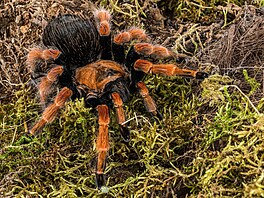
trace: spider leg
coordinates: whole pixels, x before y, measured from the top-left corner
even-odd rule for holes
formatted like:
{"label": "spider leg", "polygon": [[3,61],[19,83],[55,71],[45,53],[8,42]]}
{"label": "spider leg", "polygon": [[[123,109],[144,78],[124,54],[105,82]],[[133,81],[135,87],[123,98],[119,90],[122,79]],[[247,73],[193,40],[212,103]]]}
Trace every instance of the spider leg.
{"label": "spider leg", "polygon": [[161,121],[163,118],[163,117],[161,113],[157,110],[156,104],[152,97],[149,94],[149,92],[147,86],[141,81],[137,83],[137,87],[141,96],[142,96],[146,110],[152,114],[152,115],[157,116]]}
{"label": "spider leg", "polygon": [[57,66],[53,68],[52,68],[45,77],[42,78],[40,83],[39,86],[40,99],[42,103],[45,103],[47,95],[49,94],[49,91],[52,85],[58,78],[63,72],[64,70],[62,66]]}
{"label": "spider leg", "polygon": [[30,67],[32,71],[35,71],[36,67],[38,61],[48,61],[52,60],[53,61],[58,58],[61,53],[59,50],[51,49],[45,49],[45,50],[38,48],[33,48],[28,54],[27,61],[26,61],[27,63]]}
{"label": "spider leg", "polygon": [[142,41],[147,39],[147,35],[146,35],[144,30],[139,28],[134,27],[132,28],[127,31],[122,32],[114,36],[114,43],[118,45],[122,45],[126,43],[131,42],[133,40],[137,40]]}
{"label": "spider leg", "polygon": [[106,36],[110,35],[111,30],[110,26],[110,22],[111,16],[109,12],[107,10],[103,9],[99,9],[94,12],[94,17],[96,20],[97,27],[98,31],[101,36]]}
{"label": "spider leg", "polygon": [[70,98],[73,92],[68,88],[66,87],[64,87],[58,94],[55,98],[54,103],[53,103],[47,107],[43,113],[41,118],[33,127],[29,132],[30,134],[34,136],[38,134],[43,128],[46,124],[52,122],[56,115],[59,110],[60,109],[64,106],[66,101]]}
{"label": "spider leg", "polygon": [[138,43],[134,45],[134,49],[136,53],[141,54],[139,55],[152,56],[150,55],[160,58],[165,58],[172,57],[176,56],[176,54],[165,47],[164,47],[160,45],[153,45],[149,43]]}
{"label": "spider leg", "polygon": [[132,41],[133,40],[142,41],[147,39],[147,35],[146,35],[144,30],[139,28],[133,27],[126,31],[124,31],[114,36],[113,42],[112,45],[113,56],[115,61],[121,64],[124,64],[126,56],[125,55],[125,49],[124,44]]}
{"label": "spider leg", "polygon": [[112,60],[111,37],[111,31],[110,22],[111,16],[109,12],[107,10],[103,9],[99,9],[94,12],[94,17],[96,21],[96,23],[97,29],[100,35],[100,44],[102,48],[101,56],[100,58],[104,60]]}
{"label": "spider leg", "polygon": [[134,69],[137,71],[141,71],[145,73],[158,74],[162,74],[168,76],[178,76],[193,77],[197,79],[203,79],[208,77],[208,74],[204,72],[200,72],[195,70],[183,69],[179,68],[177,65],[173,64],[154,64],[151,62],[146,60],[140,59],[139,59],[135,62],[134,67]]}
{"label": "spider leg", "polygon": [[146,35],[144,30],[136,27],[133,27],[129,29],[129,30],[121,32],[121,33],[114,35],[114,37],[112,45],[113,56],[115,61],[121,64],[124,64],[126,56],[125,55],[125,49],[124,44],[132,41],[133,40],[141,41],[146,40],[147,40],[147,35]]}
{"label": "spider leg", "polygon": [[123,123],[126,121],[124,110],[122,106],[123,106],[123,102],[120,96],[117,92],[115,92],[111,94],[112,100],[113,101],[117,116],[118,119],[118,123],[120,127],[121,134],[125,142],[128,142],[130,139],[130,132],[126,124]]}
{"label": "spider leg", "polygon": [[[162,46],[158,45],[153,45],[149,43],[137,43],[133,45],[133,50],[139,55],[143,55],[148,56],[152,55],[157,57],[159,58],[176,57],[175,53]],[[114,37],[114,41],[113,48],[118,48],[118,46],[123,46],[123,44],[130,42],[133,40],[135,40],[142,41],[147,40],[147,35],[146,35],[144,30],[139,28],[131,28],[130,30],[122,32],[123,33],[118,34]]]}
{"label": "spider leg", "polygon": [[96,183],[99,189],[104,185],[105,185],[105,179],[104,172],[106,164],[107,152],[109,149],[109,142],[108,131],[108,127],[110,120],[109,112],[108,107],[107,105],[99,105],[97,106],[98,116],[99,130],[97,139],[96,144],[97,151],[98,153],[96,169]]}

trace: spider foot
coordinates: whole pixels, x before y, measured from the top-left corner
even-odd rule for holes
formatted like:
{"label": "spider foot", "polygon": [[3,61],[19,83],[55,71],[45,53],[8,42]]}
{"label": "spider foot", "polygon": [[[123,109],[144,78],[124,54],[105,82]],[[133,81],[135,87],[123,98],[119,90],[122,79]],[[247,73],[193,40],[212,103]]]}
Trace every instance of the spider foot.
{"label": "spider foot", "polygon": [[32,136],[29,132],[28,130],[28,132],[21,136],[18,141],[16,141],[15,145],[19,145],[28,144],[32,142],[34,138],[34,136]]}
{"label": "spider foot", "polygon": [[120,125],[120,129],[121,135],[123,139],[125,142],[129,142],[130,140],[130,131],[126,125]]}
{"label": "spider foot", "polygon": [[36,62],[39,60],[49,61],[51,60],[53,61],[59,57],[61,53],[59,50],[51,49],[45,49],[45,50],[38,48],[33,48],[28,54],[27,61],[26,61],[29,66],[34,69],[35,67]]}
{"label": "spider foot", "polygon": [[26,133],[21,137],[19,141],[21,145],[22,144],[27,144],[33,141],[34,137],[30,132],[31,131],[27,131],[27,133]]}
{"label": "spider foot", "polygon": [[30,131],[29,129],[25,135],[25,137],[30,138],[34,138],[36,136],[34,135],[33,135]]}
{"label": "spider foot", "polygon": [[96,184],[98,189],[101,189],[104,185],[105,187],[106,182],[105,175],[104,174],[100,174],[96,173]]}
{"label": "spider foot", "polygon": [[205,72],[197,72],[195,76],[196,80],[197,79],[205,80],[203,79],[208,78],[209,74]]}
{"label": "spider foot", "polygon": [[154,118],[155,116],[155,120],[156,119],[159,121],[163,120],[163,116],[157,109],[155,112],[151,112],[151,114]]}
{"label": "spider foot", "polygon": [[97,10],[94,12],[94,16],[96,20],[97,26],[98,31],[101,36],[106,36],[110,35],[111,30],[110,23],[111,16],[109,12],[108,11],[104,9],[99,9],[101,10]]}

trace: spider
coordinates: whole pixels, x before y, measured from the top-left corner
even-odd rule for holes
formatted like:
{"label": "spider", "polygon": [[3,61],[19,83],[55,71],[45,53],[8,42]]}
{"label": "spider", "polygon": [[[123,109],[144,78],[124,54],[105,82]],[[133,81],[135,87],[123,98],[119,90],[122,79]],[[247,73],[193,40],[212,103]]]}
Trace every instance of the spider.
{"label": "spider", "polygon": [[[85,106],[97,109],[99,128],[96,142],[97,158],[95,171],[96,177],[96,184],[99,189],[105,185],[105,179],[104,172],[106,165],[107,153],[109,149],[108,127],[110,122],[109,109],[115,109],[122,138],[127,143],[130,138],[130,132],[128,127],[125,123],[126,119],[123,107],[123,103],[129,100],[129,96],[137,92],[143,99],[146,110],[157,118],[162,119],[162,115],[157,109],[156,105],[143,81],[146,74],[159,74],[169,76],[183,76],[192,77],[198,79],[203,79],[207,77],[208,73],[193,70],[183,69],[174,64],[156,64],[146,59],[149,58],[160,59],[176,56],[173,52],[162,46],[152,44],[147,42],[148,37],[144,30],[136,27],[131,28],[127,30],[111,36],[111,15],[106,9],[99,9],[94,12],[94,20],[70,14],[59,16],[48,23],[43,32],[42,40],[44,47],[33,48],[28,54],[27,62],[31,69],[31,78],[35,81],[39,80],[38,88],[41,103],[46,104],[53,86],[58,86],[60,90],[54,99],[52,103],[48,105],[42,114],[42,116],[28,132],[33,136],[37,135],[43,128],[47,124],[53,121],[59,109],[63,108],[68,99],[84,98]],[[132,42],[135,43],[129,48],[127,44]]]}

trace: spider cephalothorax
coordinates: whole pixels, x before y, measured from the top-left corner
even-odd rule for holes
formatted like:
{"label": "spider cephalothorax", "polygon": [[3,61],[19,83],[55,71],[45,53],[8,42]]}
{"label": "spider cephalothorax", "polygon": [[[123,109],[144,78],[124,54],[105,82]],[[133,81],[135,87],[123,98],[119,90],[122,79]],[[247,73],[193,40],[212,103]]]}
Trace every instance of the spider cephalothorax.
{"label": "spider cephalothorax", "polygon": [[[40,79],[39,87],[40,101],[45,104],[52,86],[57,85],[61,89],[53,101],[44,111],[41,118],[33,127],[29,132],[33,135],[37,135],[45,125],[54,119],[59,109],[63,107],[68,99],[84,98],[86,106],[96,108],[98,113],[99,130],[96,144],[98,153],[96,171],[96,183],[99,188],[105,185],[104,172],[107,153],[109,146],[108,140],[109,108],[115,108],[122,137],[125,141],[129,141],[130,137],[130,131],[125,123],[126,119],[122,103],[127,101],[130,95],[137,91],[143,99],[147,111],[162,120],[162,115],[158,112],[155,102],[149,94],[147,87],[142,81],[143,77],[148,73],[153,74],[160,74],[170,76],[187,76],[199,79],[203,79],[208,76],[206,73],[185,69],[181,69],[174,64],[156,64],[142,58],[152,57],[161,58],[173,57],[175,55],[165,47],[150,44],[146,42],[147,36],[143,30],[139,28],[132,28],[111,37],[110,26],[110,13],[103,9],[94,12],[95,19],[95,23],[74,15],[65,15],[56,18],[48,24],[43,33],[43,43],[46,49],[38,48],[34,48],[29,52],[27,61],[32,71],[32,80]],[[136,41],[125,56],[125,44],[133,40]]]}

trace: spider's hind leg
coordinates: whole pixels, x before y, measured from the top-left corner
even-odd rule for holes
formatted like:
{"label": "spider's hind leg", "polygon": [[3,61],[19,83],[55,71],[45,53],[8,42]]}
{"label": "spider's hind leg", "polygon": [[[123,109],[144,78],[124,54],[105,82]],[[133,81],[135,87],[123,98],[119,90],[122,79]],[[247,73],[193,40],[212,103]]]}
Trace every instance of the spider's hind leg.
{"label": "spider's hind leg", "polygon": [[124,45],[134,40],[140,41],[147,40],[147,35],[146,35],[144,30],[140,28],[133,27],[125,31],[124,31],[114,36],[112,47],[113,55],[115,61],[121,64],[124,64],[125,62],[125,50]]}
{"label": "spider's hind leg", "polygon": [[154,56],[158,58],[165,58],[172,57],[176,57],[176,54],[165,47],[164,47],[160,45],[153,45],[149,43],[136,43],[134,46],[135,52],[139,54],[139,55],[148,56]]}
{"label": "spider's hind leg", "polygon": [[144,30],[140,28],[133,27],[126,31],[124,31],[114,36],[114,43],[118,45],[122,45],[126,43],[131,42],[133,40],[141,41],[146,40],[147,40],[147,35],[146,35]]}
{"label": "spider's hind leg", "polygon": [[94,11],[94,17],[96,21],[97,28],[100,35],[101,36],[109,36],[111,32],[111,28],[110,24],[111,16],[109,12],[110,11],[108,11],[104,9],[99,9]]}
{"label": "spider's hind leg", "polygon": [[94,17],[96,21],[97,30],[98,30],[100,37],[100,44],[102,47],[101,59],[104,60],[112,60],[112,51],[111,32],[111,27],[110,22],[111,16],[109,12],[107,10],[103,9],[99,9],[99,10],[94,11]]}
{"label": "spider's hind leg", "polygon": [[33,48],[29,53],[27,59],[27,64],[30,68],[31,72],[31,78],[35,84],[37,80],[41,78],[40,82],[38,86],[39,86],[40,99],[42,103],[45,103],[46,101],[47,96],[49,93],[52,85],[64,71],[64,67],[54,64],[54,61],[59,57],[61,53],[59,50],[49,49]]}
{"label": "spider's hind leg", "polygon": [[29,51],[26,62],[28,66],[29,66],[33,76],[31,77],[36,78],[40,77],[39,76],[38,74],[40,73],[44,73],[47,71],[42,71],[46,69],[44,62],[51,63],[59,57],[61,53],[59,50],[51,49],[44,49],[38,48],[34,48],[30,51]]}
{"label": "spider's hind leg", "polygon": [[114,107],[116,112],[118,124],[119,124],[120,130],[121,135],[124,141],[127,142],[130,140],[130,132],[128,128],[127,124],[125,124],[126,118],[125,119],[125,114],[123,108],[123,102],[126,102],[128,99],[130,95],[130,92],[127,86],[127,84],[126,80],[122,78],[119,78],[114,81],[108,83],[105,88],[104,90],[107,94],[105,95],[107,99],[105,100],[109,101],[108,98],[110,98],[109,106]]}

